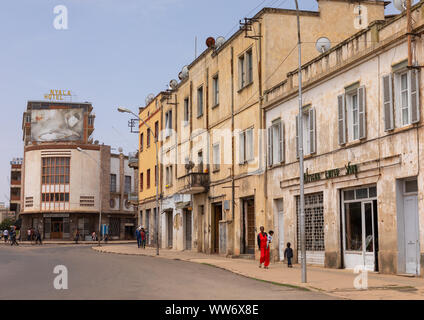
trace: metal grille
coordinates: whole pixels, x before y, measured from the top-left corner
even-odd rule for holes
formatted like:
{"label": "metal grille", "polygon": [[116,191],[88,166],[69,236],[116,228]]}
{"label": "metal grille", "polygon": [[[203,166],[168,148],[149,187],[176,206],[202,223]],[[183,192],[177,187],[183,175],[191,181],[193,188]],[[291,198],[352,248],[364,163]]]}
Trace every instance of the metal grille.
{"label": "metal grille", "polygon": [[[325,251],[324,240],[324,223],[323,192],[314,194],[305,195],[305,245],[307,251]],[[300,244],[300,197],[296,196],[297,225],[297,247],[299,251],[301,247]]]}
{"label": "metal grille", "polygon": [[118,218],[110,218],[110,230],[111,236],[120,236],[120,219]]}

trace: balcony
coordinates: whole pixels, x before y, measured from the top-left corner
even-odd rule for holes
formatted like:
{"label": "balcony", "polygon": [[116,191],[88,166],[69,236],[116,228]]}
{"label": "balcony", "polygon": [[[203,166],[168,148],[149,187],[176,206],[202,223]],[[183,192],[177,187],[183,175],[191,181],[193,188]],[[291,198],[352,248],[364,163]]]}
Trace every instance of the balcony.
{"label": "balcony", "polygon": [[129,153],[129,155],[128,166],[132,168],[137,169],[138,167],[138,153]]}
{"label": "balcony", "polygon": [[131,204],[136,205],[138,204],[138,194],[137,192],[133,192],[128,194],[128,200]]}
{"label": "balcony", "polygon": [[204,193],[208,191],[209,187],[209,175],[206,171],[206,173],[200,172],[191,172],[177,179],[182,180],[184,180],[184,187],[183,189],[179,191],[179,193],[186,194],[195,194]]}
{"label": "balcony", "polygon": [[18,186],[18,188],[21,184],[21,180],[16,180],[12,179],[11,181],[11,185],[14,186]]}

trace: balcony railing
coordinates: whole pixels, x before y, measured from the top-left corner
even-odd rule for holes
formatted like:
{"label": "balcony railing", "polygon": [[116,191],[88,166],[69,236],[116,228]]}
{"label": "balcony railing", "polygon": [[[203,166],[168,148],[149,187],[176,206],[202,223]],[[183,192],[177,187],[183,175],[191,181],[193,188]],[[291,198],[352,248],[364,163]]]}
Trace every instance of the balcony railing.
{"label": "balcony railing", "polygon": [[137,192],[133,192],[128,194],[128,201],[133,204],[138,204],[138,194]]}
{"label": "balcony railing", "polygon": [[130,153],[129,155],[128,166],[134,168],[138,168],[138,153]]}
{"label": "balcony railing", "polygon": [[178,179],[184,179],[184,189],[180,191],[180,193],[193,194],[203,193],[208,191],[209,185],[209,175],[206,171],[205,173],[201,172],[191,172],[183,176]]}

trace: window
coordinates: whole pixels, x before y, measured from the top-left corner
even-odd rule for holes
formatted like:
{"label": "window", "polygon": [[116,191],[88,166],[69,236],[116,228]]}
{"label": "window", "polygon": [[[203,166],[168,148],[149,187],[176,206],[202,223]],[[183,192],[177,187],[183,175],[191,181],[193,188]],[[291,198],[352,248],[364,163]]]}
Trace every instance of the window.
{"label": "window", "polygon": [[159,123],[157,120],[155,123],[155,139],[158,140],[159,128]]}
{"label": "window", "polygon": [[268,128],[268,163],[271,167],[274,163],[275,164],[281,163],[284,159],[284,136],[283,138],[284,132],[284,127],[282,121],[279,119],[273,121],[271,127]]}
{"label": "window", "polygon": [[117,192],[117,179],[116,174],[111,174],[110,177],[110,192],[115,193],[113,192]]}
{"label": "window", "polygon": [[140,173],[140,192],[143,192],[143,186],[144,188],[143,181],[143,173]]}
{"label": "window", "polygon": [[358,140],[366,137],[366,104],[365,87],[363,86],[357,88],[348,90],[345,94],[338,96],[338,126],[339,144],[343,145],[347,142]]}
{"label": "window", "polygon": [[150,189],[150,169],[147,170],[146,181],[147,189]]}
{"label": "window", "polygon": [[253,60],[252,51],[250,48],[249,50],[239,57],[239,89],[242,89],[248,85],[253,82]]}
{"label": "window", "polygon": [[220,167],[220,150],[219,143],[213,145],[213,170],[215,171],[219,171]]}
{"label": "window", "polygon": [[219,103],[219,79],[218,75],[217,75],[213,77],[213,106],[217,106]]}
{"label": "window", "polygon": [[197,93],[197,116],[200,117],[203,115],[203,86],[202,86],[198,88]]}
{"label": "window", "polygon": [[[315,112],[315,108],[305,108],[302,115],[303,143],[303,150],[304,155],[312,154],[316,152],[316,137]],[[298,158],[299,156],[299,116],[296,116],[296,152]]]}
{"label": "window", "polygon": [[172,131],[172,110],[167,110],[165,114],[165,137],[167,137],[171,135]]}
{"label": "window", "polygon": [[150,137],[151,133],[150,132],[150,128],[147,129],[146,138],[146,143],[148,149],[150,146]]}
{"label": "window", "polygon": [[69,179],[70,175],[70,157],[49,157],[47,158],[42,158],[42,166],[41,170],[42,175],[41,180],[43,185],[50,186],[50,193],[41,193],[42,210],[69,210],[69,191],[66,191],[70,181]]}
{"label": "window", "polygon": [[143,148],[144,136],[142,132],[140,135],[140,151],[143,151]]}
{"label": "window", "polygon": [[168,166],[167,165],[165,172],[166,170],[166,186],[168,186],[168,187],[172,185],[172,165]]}
{"label": "window", "polygon": [[128,194],[131,193],[131,176],[125,176],[125,187],[124,192]]}
{"label": "window", "polygon": [[186,124],[188,124],[189,118],[189,98],[185,98],[184,101],[184,122],[185,120]]}
{"label": "window", "polygon": [[157,167],[155,164],[155,187],[157,184],[158,176],[157,171]]}
{"label": "window", "polygon": [[253,128],[250,128],[246,130],[239,133],[239,164],[243,164],[247,162],[251,161],[254,159],[253,140]]}
{"label": "window", "polygon": [[396,127],[401,127],[419,122],[420,118],[419,103],[419,94],[418,90],[419,86],[419,71],[415,69],[407,70],[404,68],[401,69],[393,73],[383,76],[383,109],[385,131],[393,130]]}

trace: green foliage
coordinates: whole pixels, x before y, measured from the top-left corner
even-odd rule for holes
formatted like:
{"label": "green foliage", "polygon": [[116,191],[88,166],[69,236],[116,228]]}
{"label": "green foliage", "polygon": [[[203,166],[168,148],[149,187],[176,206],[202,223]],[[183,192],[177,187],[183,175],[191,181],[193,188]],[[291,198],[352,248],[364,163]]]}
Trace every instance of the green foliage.
{"label": "green foliage", "polygon": [[8,218],[4,220],[0,223],[0,230],[4,230],[6,229],[10,230],[10,227],[14,224],[15,220]]}

